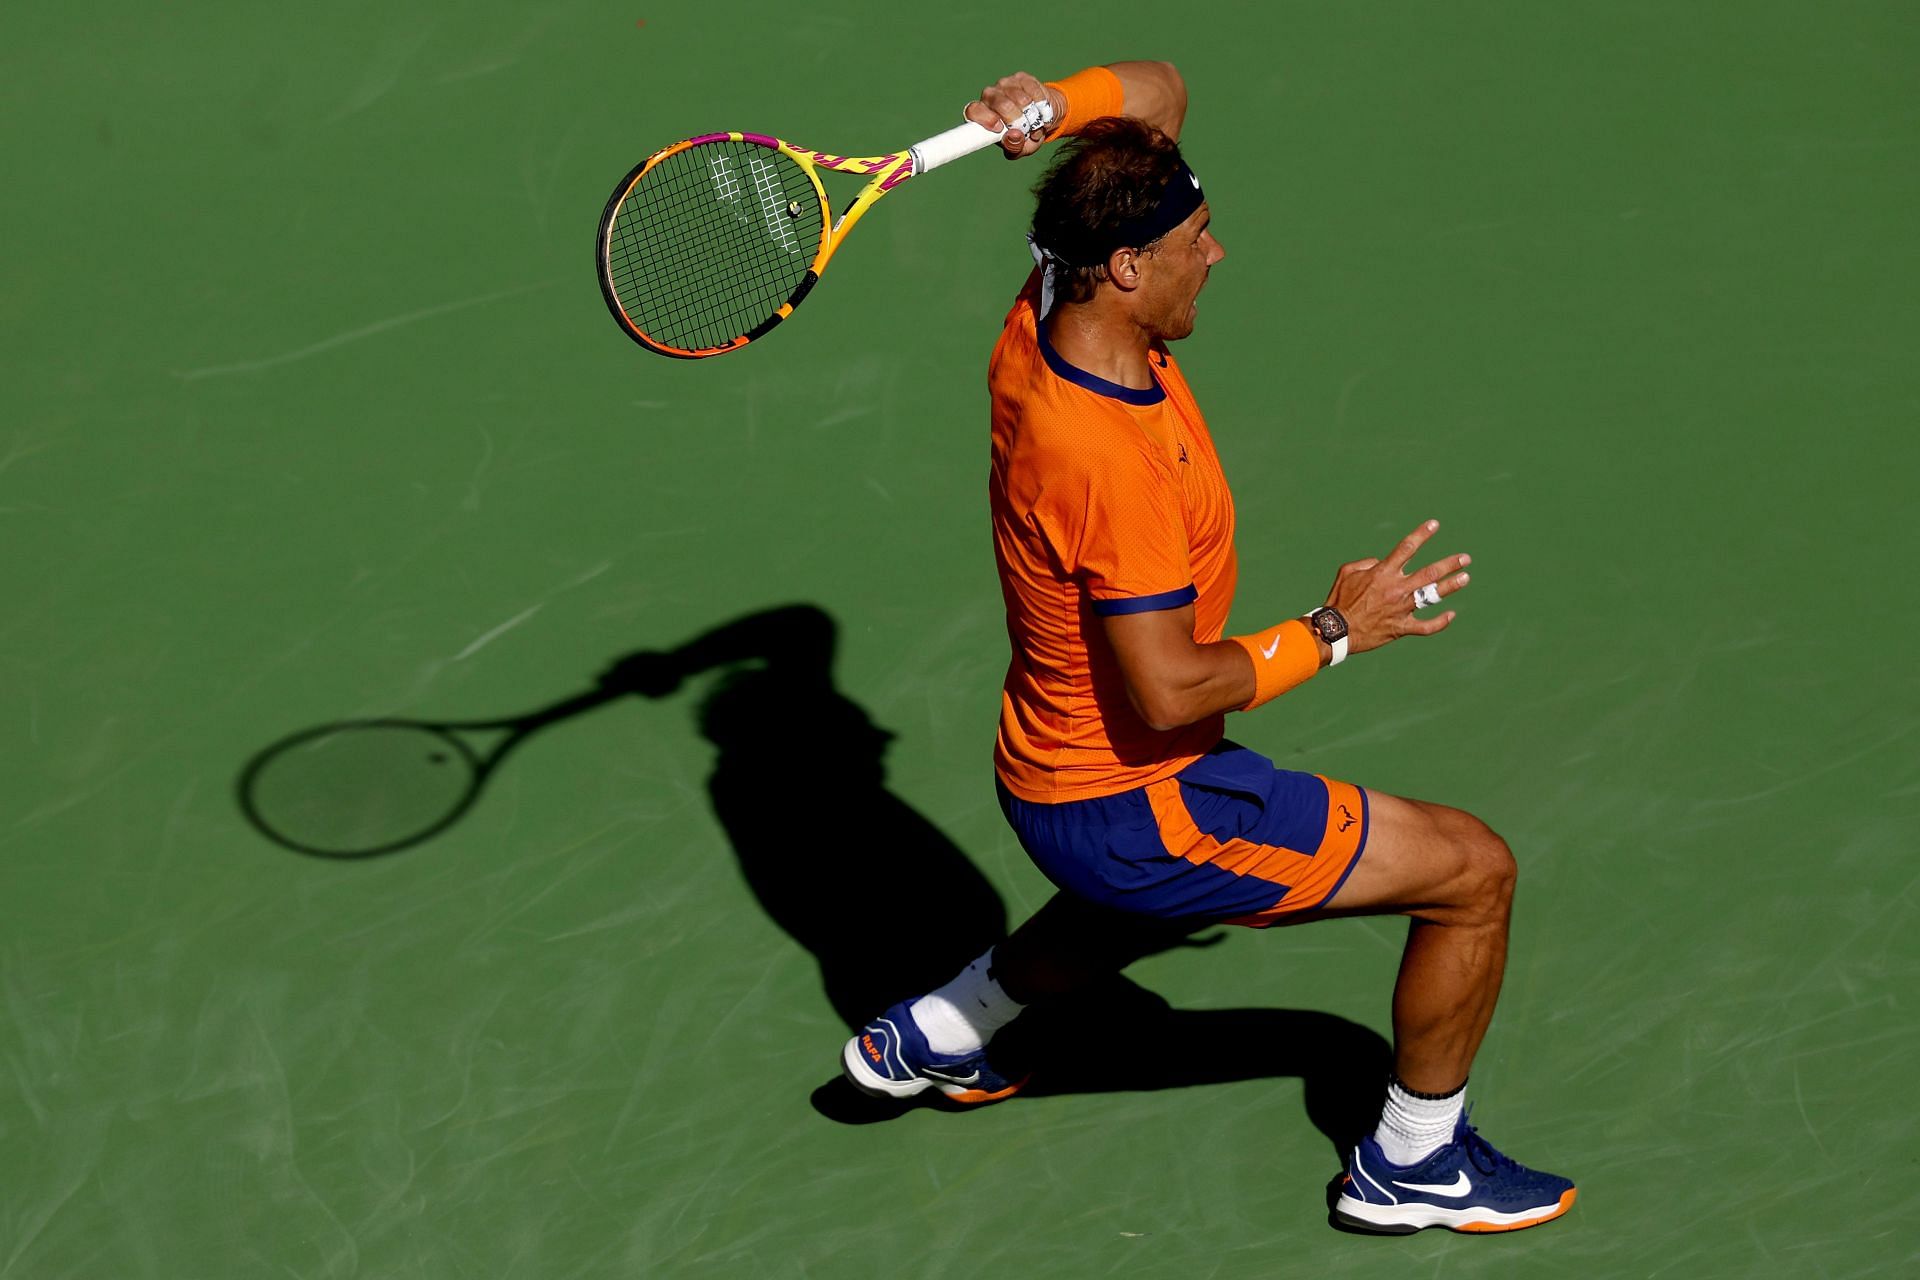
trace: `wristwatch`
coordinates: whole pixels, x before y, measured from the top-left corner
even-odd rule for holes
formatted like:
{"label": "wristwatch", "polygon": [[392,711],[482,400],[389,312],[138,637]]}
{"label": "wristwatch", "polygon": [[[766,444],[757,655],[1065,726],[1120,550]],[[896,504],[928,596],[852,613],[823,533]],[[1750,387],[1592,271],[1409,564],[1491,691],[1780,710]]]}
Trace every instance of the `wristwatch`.
{"label": "wristwatch", "polygon": [[1349,628],[1346,619],[1338,610],[1328,606],[1323,606],[1306,615],[1304,619],[1320,639],[1326,642],[1331,650],[1330,666],[1340,664],[1347,657]]}

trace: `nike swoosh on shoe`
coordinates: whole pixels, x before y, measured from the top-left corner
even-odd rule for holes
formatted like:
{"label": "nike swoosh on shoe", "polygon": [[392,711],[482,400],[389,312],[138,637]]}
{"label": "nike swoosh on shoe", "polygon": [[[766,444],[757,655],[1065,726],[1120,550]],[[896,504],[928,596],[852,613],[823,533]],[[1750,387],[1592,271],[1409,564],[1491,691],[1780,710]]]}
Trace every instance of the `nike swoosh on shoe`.
{"label": "nike swoosh on shoe", "polygon": [[1431,1184],[1418,1184],[1394,1180],[1393,1185],[1415,1192],[1452,1197],[1464,1196],[1471,1192],[1473,1184],[1464,1171],[1457,1171],[1455,1183],[1445,1185]]}
{"label": "nike swoosh on shoe", "polygon": [[981,1075],[978,1069],[963,1077],[943,1072],[930,1068],[922,1068],[920,1074],[928,1078],[960,1086],[969,1086],[979,1083]]}

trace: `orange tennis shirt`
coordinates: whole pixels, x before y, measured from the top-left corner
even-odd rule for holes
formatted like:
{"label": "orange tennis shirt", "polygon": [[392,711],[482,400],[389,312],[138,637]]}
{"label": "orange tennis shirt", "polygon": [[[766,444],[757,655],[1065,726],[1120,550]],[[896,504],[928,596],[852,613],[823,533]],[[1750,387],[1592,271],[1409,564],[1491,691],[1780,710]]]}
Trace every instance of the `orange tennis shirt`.
{"label": "orange tennis shirt", "polygon": [[1222,715],[1163,732],[1150,728],[1134,710],[1101,620],[1104,615],[1193,606],[1195,641],[1208,644],[1222,638],[1236,583],[1233,503],[1207,427],[1177,364],[1161,346],[1149,355],[1156,387],[1133,391],[1068,364],[1047,342],[1044,325],[1036,325],[1041,273],[1034,271],[1008,314],[990,363],[992,454],[990,489],[993,534],[1012,648],[996,744],[996,772],[1010,792],[1029,801],[1050,803],[1112,795],[1170,777],[1212,747],[1223,735]]}

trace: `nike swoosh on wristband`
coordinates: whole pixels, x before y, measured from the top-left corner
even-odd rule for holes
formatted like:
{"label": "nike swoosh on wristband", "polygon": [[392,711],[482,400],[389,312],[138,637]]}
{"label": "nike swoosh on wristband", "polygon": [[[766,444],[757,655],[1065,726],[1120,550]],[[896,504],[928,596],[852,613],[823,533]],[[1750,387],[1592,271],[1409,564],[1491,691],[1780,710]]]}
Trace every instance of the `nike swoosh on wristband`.
{"label": "nike swoosh on wristband", "polygon": [[1270,645],[1262,647],[1262,654],[1264,658],[1271,660],[1280,644],[1280,637],[1276,636]]}
{"label": "nike swoosh on wristband", "polygon": [[1411,1191],[1453,1197],[1463,1196],[1472,1190],[1472,1182],[1463,1171],[1458,1171],[1454,1183],[1446,1185],[1408,1183],[1394,1180],[1394,1185]]}

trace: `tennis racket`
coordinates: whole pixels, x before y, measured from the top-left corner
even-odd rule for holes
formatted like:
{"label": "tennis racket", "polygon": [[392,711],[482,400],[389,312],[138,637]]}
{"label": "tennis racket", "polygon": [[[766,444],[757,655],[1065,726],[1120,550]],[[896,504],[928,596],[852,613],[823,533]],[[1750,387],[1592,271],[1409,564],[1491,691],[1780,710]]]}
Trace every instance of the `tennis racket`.
{"label": "tennis racket", "polygon": [[436,722],[391,718],[346,721],[297,732],[266,748],[247,765],[237,784],[242,812],[259,831],[282,846],[306,854],[334,858],[368,858],[414,846],[446,830],[476,803],[489,777],[508,753],[538,729],[619,698],[632,688],[610,679],[597,688],[521,717],[493,721]]}
{"label": "tennis racket", "polygon": [[[809,293],[850,231],[880,197],[914,176],[997,143],[1003,133],[968,121],[900,152],[868,157],[830,155],[760,134],[733,132],[702,135],[662,148],[625,176],[607,203],[598,228],[597,267],[606,304],[624,331],[648,350],[678,358],[704,358],[737,350],[785,320]],[[819,170],[865,175],[870,180],[834,220]],[[1022,131],[1031,133],[1053,123],[1052,104],[1041,100],[1024,109]]]}

